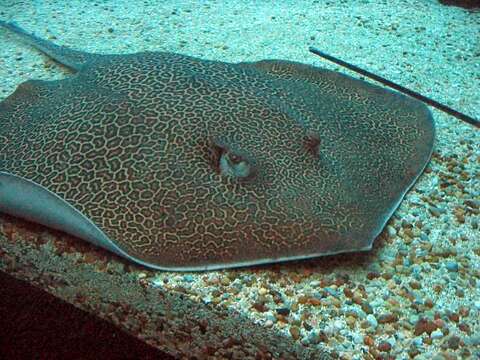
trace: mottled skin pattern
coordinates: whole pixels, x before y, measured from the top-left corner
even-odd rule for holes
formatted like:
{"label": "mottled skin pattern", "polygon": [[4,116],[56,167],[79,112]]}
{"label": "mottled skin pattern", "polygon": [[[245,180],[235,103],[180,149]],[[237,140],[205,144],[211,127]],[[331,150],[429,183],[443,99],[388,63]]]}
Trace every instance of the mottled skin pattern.
{"label": "mottled skin pattern", "polygon": [[[0,170],[30,179],[62,197],[88,217],[125,251],[138,259],[165,268],[199,268],[206,265],[219,267],[363,249],[370,245],[429,159],[433,142],[433,124],[429,111],[421,104],[403,96],[331,71],[286,61],[268,61],[234,64],[204,60],[172,53],[140,53],[131,55],[90,56],[77,74],[61,81],[27,81],[0,104]],[[255,170],[246,178],[228,176],[221,171],[218,160],[227,153],[245,159]]]}

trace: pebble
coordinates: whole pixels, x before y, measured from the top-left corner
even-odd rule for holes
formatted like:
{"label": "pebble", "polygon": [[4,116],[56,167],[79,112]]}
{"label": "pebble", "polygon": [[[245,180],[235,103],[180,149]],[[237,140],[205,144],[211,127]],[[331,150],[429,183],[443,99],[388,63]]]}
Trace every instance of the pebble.
{"label": "pebble", "polygon": [[363,335],[362,335],[358,333],[357,333],[353,335],[353,340],[355,344],[359,345],[363,344]]}
{"label": "pebble", "polygon": [[291,326],[289,329],[289,331],[291,335],[294,340],[298,340],[300,336],[300,331],[298,327],[296,326]]}
{"label": "pebble", "polygon": [[417,281],[410,281],[409,284],[411,288],[417,290],[421,288],[421,284]]}
{"label": "pebble", "polygon": [[[369,306],[371,306],[371,308],[375,308],[383,306],[384,300],[380,296],[374,299],[370,302]],[[377,290],[375,289],[376,290],[371,290],[372,294],[373,293]]]}
{"label": "pebble", "polygon": [[426,298],[424,302],[424,305],[429,308],[433,308],[435,304],[434,303],[432,299],[428,298]]}
{"label": "pebble", "polygon": [[459,314],[455,312],[447,312],[447,316],[450,321],[457,323],[459,322],[460,318]]}
{"label": "pebble", "polygon": [[353,328],[356,322],[356,318],[352,316],[348,316],[347,318],[346,316],[346,321],[347,325],[351,328]]}
{"label": "pebble", "polygon": [[455,350],[459,348],[460,342],[460,337],[459,337],[455,335],[451,335],[447,340],[447,344],[449,348]]}
{"label": "pebble", "polygon": [[472,218],[471,221],[471,225],[473,229],[478,229],[480,226],[479,227],[479,222],[477,218]]}
{"label": "pebble", "polygon": [[412,340],[412,344],[416,347],[421,347],[423,344],[423,339],[420,337],[416,337]]}
{"label": "pebble", "polygon": [[190,283],[191,281],[192,283],[194,279],[192,275],[188,274],[190,275],[185,275],[183,276],[183,280]]}
{"label": "pebble", "polygon": [[414,325],[418,322],[419,318],[419,316],[414,314],[413,314],[408,318],[408,322],[413,325]]}
{"label": "pebble", "polygon": [[435,330],[437,329],[437,325],[434,322],[424,318],[422,318],[415,324],[415,328],[414,332],[415,336],[418,336],[424,333],[426,333],[430,334]]}
{"label": "pebble", "polygon": [[320,343],[321,339],[320,335],[316,332],[313,332],[309,334],[307,339],[308,341],[308,343],[315,345],[319,343]]}
{"label": "pebble", "polygon": [[290,313],[290,309],[283,307],[285,308],[277,308],[276,310],[277,314],[285,316],[288,316]]}
{"label": "pebble", "polygon": [[397,322],[398,320],[398,316],[395,314],[387,313],[389,314],[383,314],[379,315],[378,320],[378,322],[382,324],[389,323]]}
{"label": "pebble", "polygon": [[353,297],[353,293],[351,289],[350,291],[350,289],[345,287],[343,291],[345,296],[350,299],[351,298]]}
{"label": "pebble", "polygon": [[333,324],[333,328],[337,331],[339,331],[344,328],[343,322],[340,320],[335,320]]}
{"label": "pebble", "polygon": [[258,292],[259,294],[260,295],[264,295],[268,294],[269,291],[265,288],[261,287],[263,288],[260,288]]}
{"label": "pebble", "polygon": [[366,320],[373,329],[376,329],[378,325],[378,322],[374,315],[370,314],[368,316],[367,314]]}
{"label": "pebble", "polygon": [[451,272],[458,272],[459,266],[457,262],[453,261],[446,261],[444,264],[447,270]]}
{"label": "pebble", "polygon": [[466,338],[465,339],[464,341],[466,345],[473,346],[480,346],[480,334],[476,334]]}
{"label": "pebble", "polygon": [[438,339],[443,337],[444,336],[443,332],[438,329],[434,331],[431,334],[431,338],[434,339]]}
{"label": "pebble", "polygon": [[440,329],[445,327],[445,322],[440,318],[436,319],[435,318],[434,322],[438,329],[439,327]]}
{"label": "pebble", "polygon": [[256,302],[252,304],[252,307],[257,311],[261,313],[265,312],[269,310],[267,306],[265,306],[265,304],[261,302]]}
{"label": "pebble", "polygon": [[374,341],[373,338],[367,335],[364,338],[364,344],[368,346],[372,346],[374,345]]}
{"label": "pebble", "polygon": [[389,225],[388,224],[387,229],[388,235],[392,238],[394,238],[397,234],[397,233],[394,227],[393,227]]}
{"label": "pebble", "polygon": [[465,333],[469,334],[471,333],[471,329],[469,325],[465,323],[461,322],[458,326],[459,329]]}
{"label": "pebble", "polygon": [[389,337],[386,341],[390,344],[393,349],[394,345],[395,347],[396,341],[395,337],[391,336],[393,337]]}
{"label": "pebble", "polygon": [[366,302],[362,302],[361,305],[362,310],[366,313],[368,314],[372,314],[373,313],[373,309],[371,305],[370,304]]}
{"label": "pebble", "polygon": [[472,208],[479,209],[480,207],[480,200],[472,199],[468,199],[463,202],[468,206]]}
{"label": "pebble", "polygon": [[390,343],[386,341],[382,341],[378,346],[378,350],[382,352],[386,352],[390,351],[392,347]]}
{"label": "pebble", "polygon": [[445,213],[445,210],[431,205],[431,206],[428,207],[429,212],[433,215],[433,216],[438,217],[443,213]]}
{"label": "pebble", "polygon": [[328,287],[324,288],[324,290],[330,295],[336,297],[338,296],[338,294],[336,290],[332,288]]}
{"label": "pebble", "polygon": [[265,318],[266,318],[267,322],[269,320],[273,322],[274,324],[277,320],[277,319],[274,314],[268,313],[270,314],[267,314]]}
{"label": "pebble", "polygon": [[423,241],[428,242],[429,240],[428,236],[424,233],[421,233],[420,235],[420,239]]}
{"label": "pebble", "polygon": [[340,307],[342,303],[341,302],[338,298],[334,297],[330,299],[330,303],[336,307]]}

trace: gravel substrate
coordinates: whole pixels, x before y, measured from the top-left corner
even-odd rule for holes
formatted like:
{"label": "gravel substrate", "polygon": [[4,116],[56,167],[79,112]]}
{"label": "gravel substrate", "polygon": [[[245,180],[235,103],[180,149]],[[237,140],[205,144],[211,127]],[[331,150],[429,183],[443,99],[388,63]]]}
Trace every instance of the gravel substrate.
{"label": "gravel substrate", "polygon": [[[437,127],[437,139],[432,160],[414,188],[409,192],[370,252],[335,256],[315,260],[237,270],[196,273],[153,272],[130,264],[60,233],[4,216],[0,217],[0,268],[17,277],[25,279],[70,302],[109,320],[148,342],[179,357],[195,356],[200,359],[249,358],[436,359],[478,359],[480,352],[480,131],[438,111],[432,109]],[[477,118],[480,112],[480,13],[440,5],[436,0],[358,1],[135,1],[88,1],[1,1],[0,19],[15,21],[40,36],[86,51],[108,53],[124,53],[148,50],[179,52],[195,56],[225,61],[252,61],[267,58],[282,58],[338,69],[309,53],[307,47],[312,45],[422,93]],[[0,97],[7,97],[20,82],[30,79],[58,79],[67,76],[68,72],[0,30]]]}

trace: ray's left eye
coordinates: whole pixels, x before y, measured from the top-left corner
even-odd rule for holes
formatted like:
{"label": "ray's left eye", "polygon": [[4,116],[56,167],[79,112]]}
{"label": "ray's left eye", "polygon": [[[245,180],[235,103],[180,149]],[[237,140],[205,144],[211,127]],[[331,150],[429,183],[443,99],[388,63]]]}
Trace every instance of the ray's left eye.
{"label": "ray's left eye", "polygon": [[212,140],[210,144],[210,158],[213,166],[224,176],[232,177],[240,179],[248,179],[254,176],[255,172],[255,162],[248,158],[248,156],[239,150],[235,150],[231,147],[220,141],[216,141]]}
{"label": "ray's left eye", "polygon": [[232,153],[228,151],[222,154],[220,158],[220,170],[222,175],[231,176],[242,179],[247,178],[252,174],[253,170],[248,160],[237,154]]}
{"label": "ray's left eye", "polygon": [[244,159],[240,156],[231,152],[229,152],[225,154],[229,163],[233,166],[242,162]]}

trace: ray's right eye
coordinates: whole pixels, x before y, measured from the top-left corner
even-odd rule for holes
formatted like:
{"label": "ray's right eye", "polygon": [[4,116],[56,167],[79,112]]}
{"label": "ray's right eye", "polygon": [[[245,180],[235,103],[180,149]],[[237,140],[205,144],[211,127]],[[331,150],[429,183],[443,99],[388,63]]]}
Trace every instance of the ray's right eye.
{"label": "ray's right eye", "polygon": [[306,151],[311,154],[315,157],[317,158],[319,155],[319,149],[321,142],[320,137],[316,132],[312,131],[308,131],[305,136],[303,144]]}

